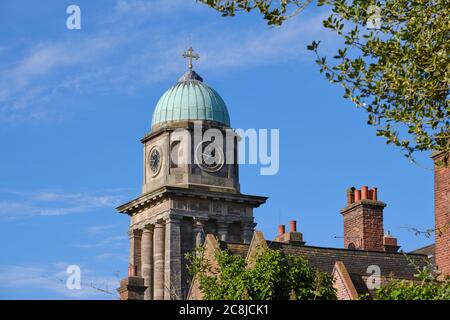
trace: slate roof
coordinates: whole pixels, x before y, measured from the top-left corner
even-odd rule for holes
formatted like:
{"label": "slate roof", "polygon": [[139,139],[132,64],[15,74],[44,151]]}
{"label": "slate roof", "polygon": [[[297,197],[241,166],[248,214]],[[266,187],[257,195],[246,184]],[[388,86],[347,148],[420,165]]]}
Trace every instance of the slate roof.
{"label": "slate roof", "polygon": [[420,248],[410,252],[411,253],[422,254],[427,255],[431,262],[434,264],[435,248],[435,244],[430,244],[430,245]]}
{"label": "slate roof", "polygon": [[393,275],[397,278],[412,279],[416,271],[414,265],[421,267],[425,265],[428,260],[426,255],[420,254],[396,252],[373,251],[330,248],[310,246],[302,246],[294,244],[288,244],[277,242],[272,242],[268,241],[269,248],[280,250],[285,254],[298,255],[305,255],[312,266],[328,273],[332,273],[335,261],[342,261],[350,274],[367,274],[367,267],[371,265],[378,265],[381,270],[381,276],[388,276]]}
{"label": "slate roof", "polygon": [[238,243],[224,242],[219,243],[221,244],[222,250],[226,248],[226,249],[230,250],[233,255],[239,255],[243,257],[244,258],[246,258],[249,248],[250,247],[249,244]]}
{"label": "slate roof", "polygon": [[[342,261],[346,268],[358,294],[368,293],[372,292],[367,287],[367,279],[371,274],[368,270],[369,266],[377,266],[380,268],[382,285],[392,278],[414,280],[414,275],[418,273],[417,268],[421,268],[429,263],[428,255],[422,253],[426,251],[420,251],[411,253],[357,250],[309,246],[291,243],[286,243],[271,241],[266,241],[270,248],[282,251],[284,254],[297,256],[300,255],[306,256],[312,267],[324,272],[331,274],[335,265],[336,261]],[[227,248],[234,254],[246,257],[249,249],[249,244],[227,243],[221,242],[222,248]]]}

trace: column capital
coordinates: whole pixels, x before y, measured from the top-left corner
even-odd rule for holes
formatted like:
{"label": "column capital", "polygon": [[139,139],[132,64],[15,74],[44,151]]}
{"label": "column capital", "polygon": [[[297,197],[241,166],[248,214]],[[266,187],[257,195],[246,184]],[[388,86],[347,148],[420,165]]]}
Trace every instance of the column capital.
{"label": "column capital", "polygon": [[170,214],[172,215],[167,216],[164,218],[163,219],[166,224],[169,223],[176,223],[176,224],[181,222],[182,217],[181,216]]}
{"label": "column capital", "polygon": [[141,236],[142,232],[142,230],[140,229],[130,229],[128,232],[129,239],[130,238],[137,237]]}
{"label": "column capital", "polygon": [[231,222],[224,219],[219,219],[218,218],[217,223],[218,228],[228,228],[228,227],[231,223]]}
{"label": "column capital", "polygon": [[203,218],[193,218],[193,226],[196,227],[204,227],[204,225],[207,221],[207,219]]}
{"label": "column capital", "polygon": [[160,227],[164,227],[165,223],[166,223],[165,219],[157,219],[159,220],[155,221],[154,226],[154,228]]}
{"label": "column capital", "polygon": [[145,233],[149,232],[153,232],[155,227],[153,224],[148,224],[143,228],[143,232]]}

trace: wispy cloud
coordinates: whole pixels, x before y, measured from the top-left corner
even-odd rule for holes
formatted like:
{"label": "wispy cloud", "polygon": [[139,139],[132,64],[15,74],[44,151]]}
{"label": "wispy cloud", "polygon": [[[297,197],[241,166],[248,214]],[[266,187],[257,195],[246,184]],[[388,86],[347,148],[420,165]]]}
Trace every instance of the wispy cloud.
{"label": "wispy cloud", "polygon": [[112,259],[121,261],[128,262],[128,256],[125,254],[110,252],[104,252],[106,253],[102,253],[94,257],[96,260],[101,261],[105,260],[109,261],[113,260]]}
{"label": "wispy cloud", "polygon": [[94,243],[88,244],[84,244],[76,245],[77,247],[84,248],[96,248],[108,246],[108,248],[116,247],[118,246],[122,246],[125,242],[123,241],[127,239],[127,237],[123,235],[118,235],[120,236],[113,236],[102,239],[101,240]]}
{"label": "wispy cloud", "polygon": [[[41,42],[22,49],[23,53],[18,55],[17,59],[3,67],[3,71],[0,75],[0,121],[37,120],[42,120],[46,118],[49,105],[62,96],[69,96],[80,89],[79,83],[84,80],[83,75],[87,67],[92,78],[97,71],[92,71],[91,66],[101,60],[106,58],[113,48],[117,46],[120,41],[120,37],[106,34],[98,34],[81,39],[74,44],[71,40],[63,39],[57,42]],[[73,54],[75,48],[78,54]]]}
{"label": "wispy cloud", "polygon": [[[69,264],[60,262],[46,265],[0,265],[0,292],[8,292],[10,289],[17,290],[25,290],[31,297],[33,293],[39,293],[40,299],[45,298],[46,294],[56,293],[66,298],[89,299],[97,298],[106,299],[113,299],[117,298],[115,291],[119,284],[118,278],[114,276],[107,276],[99,275],[88,268],[81,266],[81,289],[77,289],[71,290],[67,288],[66,283],[68,275],[66,271]],[[4,296],[0,293],[0,298],[8,298]]]}
{"label": "wispy cloud", "polygon": [[101,208],[113,208],[121,202],[122,197],[119,193],[110,191],[105,191],[88,193],[84,192],[80,193],[70,193],[46,191],[25,192],[10,190],[0,189],[0,219],[5,220],[13,220],[33,216],[62,216],[70,214],[84,213]]}
{"label": "wispy cloud", "polygon": [[[300,15],[280,28],[268,28],[262,23],[244,30],[229,17],[229,24],[224,24],[219,15],[194,1],[178,0],[159,0],[155,1],[133,0],[118,0],[110,11],[97,13],[96,31],[84,32],[82,36],[75,37],[68,31],[63,32],[59,40],[32,43],[19,54],[17,60],[2,67],[0,78],[0,121],[41,120],[57,117],[62,112],[60,102],[74,95],[83,95],[93,93],[122,94],[132,94],[157,82],[176,79],[185,68],[185,61],[180,60],[180,53],[192,44],[201,54],[202,58],[196,63],[202,73],[218,76],[243,68],[274,64],[294,59],[303,59],[306,44],[318,38],[326,37],[333,43],[332,37],[323,34],[322,21],[325,16],[323,12],[312,15]],[[193,23],[193,18],[199,22]]]}
{"label": "wispy cloud", "polygon": [[111,230],[111,229],[115,226],[110,224],[108,225],[97,225],[88,227],[87,231],[91,234],[97,234],[104,233]]}
{"label": "wispy cloud", "polygon": [[[195,4],[195,0],[154,0],[150,1],[142,0],[118,0],[115,5],[112,14],[108,15],[99,22],[102,23],[107,23],[125,18],[131,15],[135,18],[140,17],[147,20],[150,17],[155,18],[164,15],[175,15],[181,11],[188,10],[192,10],[193,8],[192,4]],[[136,18],[132,21],[136,24]]]}

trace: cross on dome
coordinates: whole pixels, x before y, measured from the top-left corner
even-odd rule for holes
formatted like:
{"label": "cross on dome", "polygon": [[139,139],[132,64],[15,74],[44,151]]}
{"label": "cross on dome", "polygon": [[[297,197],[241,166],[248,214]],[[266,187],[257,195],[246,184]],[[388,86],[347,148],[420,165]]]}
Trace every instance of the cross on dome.
{"label": "cross on dome", "polygon": [[188,66],[191,71],[193,67],[193,59],[197,60],[201,57],[196,53],[194,53],[194,51],[192,47],[191,47],[186,51],[188,52],[183,52],[182,55],[183,58],[189,58],[189,62]]}

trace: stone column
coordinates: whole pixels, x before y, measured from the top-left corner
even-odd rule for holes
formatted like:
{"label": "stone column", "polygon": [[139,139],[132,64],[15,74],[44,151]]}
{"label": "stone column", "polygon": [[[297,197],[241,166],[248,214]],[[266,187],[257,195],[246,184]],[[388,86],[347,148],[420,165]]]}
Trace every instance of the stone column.
{"label": "stone column", "polygon": [[204,221],[199,219],[195,219],[193,222],[193,235],[194,245],[197,247],[202,246],[204,242],[205,238],[204,223]]}
{"label": "stone column", "polygon": [[246,244],[250,244],[251,241],[253,236],[254,230],[254,226],[255,228],[256,224],[252,222],[250,223],[244,223],[242,226],[242,232],[243,242]]}
{"label": "stone column", "polygon": [[141,242],[142,230],[140,230],[135,229],[129,231],[130,246],[129,265],[129,276],[141,276]]}
{"label": "stone column", "polygon": [[147,225],[143,230],[142,238],[141,251],[142,266],[141,269],[142,278],[144,278],[144,284],[147,288],[144,294],[144,300],[153,300],[153,241],[154,225]]}
{"label": "stone column", "polygon": [[164,261],[165,239],[165,226],[163,221],[159,221],[155,224],[154,229],[153,255],[154,263],[153,292],[153,296],[154,300],[164,300]]}
{"label": "stone column", "polygon": [[181,246],[180,223],[180,218],[175,216],[171,216],[166,219],[165,232],[165,273],[164,300],[179,300],[183,298],[181,295]]}
{"label": "stone column", "polygon": [[129,245],[130,243],[129,252],[129,259],[128,272],[128,276],[135,276],[134,259],[134,245],[135,247],[134,241],[134,237],[132,229],[131,231],[130,229],[128,233],[129,239]]}
{"label": "stone column", "polygon": [[223,241],[227,241],[228,239],[228,222],[222,221],[218,221],[217,226],[217,232],[220,240]]}

